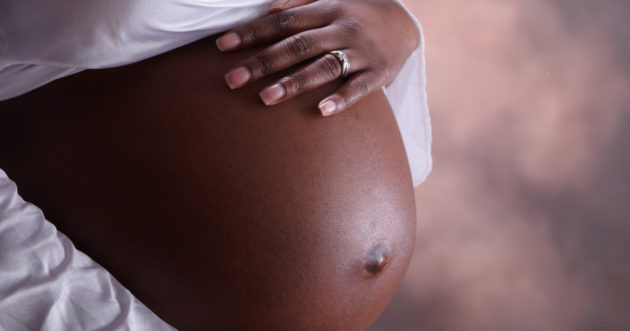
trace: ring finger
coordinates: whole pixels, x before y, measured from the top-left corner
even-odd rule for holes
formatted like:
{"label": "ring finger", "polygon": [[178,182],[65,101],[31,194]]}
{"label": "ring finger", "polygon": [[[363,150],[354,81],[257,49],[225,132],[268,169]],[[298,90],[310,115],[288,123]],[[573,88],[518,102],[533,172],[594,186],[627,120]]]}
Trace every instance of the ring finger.
{"label": "ring finger", "polygon": [[[262,101],[267,105],[274,105],[292,98],[303,93],[317,88],[328,83],[335,81],[341,77],[343,67],[339,59],[330,53],[328,53],[313,62],[301,68],[268,87],[264,88],[259,94]],[[347,56],[351,65],[349,74],[365,69],[366,63],[357,53],[350,49],[342,50]]]}
{"label": "ring finger", "polygon": [[327,27],[300,33],[285,39],[263,50],[254,56],[246,60],[242,64],[228,72],[225,76],[225,80],[232,89],[239,88],[246,84],[257,80],[267,75],[272,74],[309,59],[341,46],[343,41],[333,38],[326,38],[335,32],[332,27]]}

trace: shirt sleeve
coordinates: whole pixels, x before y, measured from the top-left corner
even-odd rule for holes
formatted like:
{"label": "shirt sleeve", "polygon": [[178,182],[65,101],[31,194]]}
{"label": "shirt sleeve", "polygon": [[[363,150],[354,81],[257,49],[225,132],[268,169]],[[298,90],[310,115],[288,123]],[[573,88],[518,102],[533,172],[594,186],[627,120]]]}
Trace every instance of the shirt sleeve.
{"label": "shirt sleeve", "polygon": [[0,5],[0,100],[4,100],[27,92],[54,80],[82,70],[114,67],[136,62],[168,51],[202,38],[237,26],[265,14],[272,0],[106,0],[27,0],[1,0]]}
{"label": "shirt sleeve", "polygon": [[[54,0],[1,0],[0,5],[0,101],[20,95],[55,80],[78,72],[82,70],[114,67],[136,62],[171,50],[207,36],[230,29],[265,14],[272,0]],[[431,127],[425,87],[424,39],[419,47],[412,53],[395,79],[384,89],[396,116],[409,161],[414,185],[420,185],[432,169],[431,148]],[[422,31],[420,23],[414,18],[421,35]],[[409,14],[413,17],[401,1],[397,0]]]}
{"label": "shirt sleeve", "polygon": [[426,68],[424,52],[425,48],[425,42],[421,24],[401,1],[397,0],[414,20],[421,36],[420,44],[406,61],[401,70],[392,82],[383,88],[394,112],[404,144],[410,167],[414,186],[418,186],[425,181],[432,169],[431,145],[432,141],[431,123],[426,91]]}
{"label": "shirt sleeve", "polygon": [[113,330],[170,331],[175,329],[162,320],[138,300],[107,271],[77,249],[67,237],[58,231],[53,224],[46,220],[41,210],[33,205],[24,201],[19,195],[15,183],[0,169],[0,276],[0,330]]}

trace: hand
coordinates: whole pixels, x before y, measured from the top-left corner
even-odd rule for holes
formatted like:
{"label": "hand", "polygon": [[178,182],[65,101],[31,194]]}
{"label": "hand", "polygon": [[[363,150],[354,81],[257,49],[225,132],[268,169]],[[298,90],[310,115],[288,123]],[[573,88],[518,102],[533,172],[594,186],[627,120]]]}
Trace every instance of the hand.
{"label": "hand", "polygon": [[259,79],[308,60],[308,63],[260,92],[261,99],[267,105],[274,105],[339,79],[342,73],[341,62],[328,52],[341,49],[348,56],[351,66],[347,81],[336,92],[322,100],[318,107],[323,116],[327,116],[341,112],[357,102],[370,93],[379,89],[393,80],[407,58],[420,42],[419,33],[412,19],[400,5],[392,0],[279,0],[272,4],[269,15],[237,28],[217,39],[217,46],[222,51],[242,50],[263,43],[276,42],[226,74],[225,79],[231,89],[239,88]]}

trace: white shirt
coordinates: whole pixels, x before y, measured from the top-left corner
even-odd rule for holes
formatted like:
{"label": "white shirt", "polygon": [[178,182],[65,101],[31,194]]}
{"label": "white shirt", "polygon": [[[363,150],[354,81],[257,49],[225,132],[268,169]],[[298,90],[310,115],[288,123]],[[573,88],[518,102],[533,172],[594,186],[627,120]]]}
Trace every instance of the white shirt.
{"label": "white shirt", "polygon": [[[139,61],[163,53],[207,36],[228,30],[265,14],[273,0],[0,0],[0,101],[21,95],[57,79],[88,69],[115,67]],[[37,207],[22,200],[13,182],[0,169],[0,329],[15,330],[123,329],[134,330],[168,330],[173,329],[143,305],[104,269],[74,247],[68,238],[58,232]],[[384,88],[400,129],[415,185],[422,183],[431,169],[431,130],[425,90],[424,42],[411,55],[394,81]]]}
{"label": "white shirt", "polygon": [[[0,5],[0,101],[25,93],[51,81],[87,69],[115,67],[139,61],[163,53],[207,36],[230,29],[265,14],[272,0],[54,0],[1,0]],[[409,159],[414,185],[418,185],[426,178],[431,168],[430,145],[431,141],[430,122],[425,92],[425,75],[423,49],[423,44],[412,54],[398,76],[385,90],[395,114]]]}

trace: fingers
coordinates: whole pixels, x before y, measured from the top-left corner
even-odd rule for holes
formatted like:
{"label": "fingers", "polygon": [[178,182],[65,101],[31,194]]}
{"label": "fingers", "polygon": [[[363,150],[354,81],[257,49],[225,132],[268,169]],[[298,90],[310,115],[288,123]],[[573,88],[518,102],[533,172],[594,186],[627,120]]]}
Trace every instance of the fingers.
{"label": "fingers", "polygon": [[321,6],[308,5],[298,8],[294,8],[274,13],[232,30],[216,40],[217,47],[222,51],[228,51],[246,48],[255,45],[280,39],[303,31],[320,27],[327,25],[330,20],[325,18],[322,11]]}
{"label": "fingers", "polygon": [[[266,105],[274,105],[339,79],[342,73],[342,63],[345,59],[340,59],[328,53],[332,50],[342,49],[350,59],[351,78],[335,93],[330,95],[319,103],[318,107],[323,116],[329,116],[343,111],[387,83],[391,64],[387,53],[378,47],[374,47],[375,43],[365,38],[361,31],[365,25],[363,21],[346,18],[341,3],[310,0],[275,0],[270,7],[270,15],[233,30],[216,40],[217,46],[221,51],[227,51],[244,49],[257,44],[272,42],[274,43],[226,74],[225,79],[231,89],[235,89],[266,76],[315,58],[316,60],[260,91],[259,96]],[[375,44],[382,45],[385,50],[391,50],[388,38],[386,38]],[[381,30],[388,29],[388,26],[382,26]]]}
{"label": "fingers", "polygon": [[383,84],[383,78],[379,75],[372,71],[356,74],[349,80],[335,93],[322,100],[318,106],[321,114],[326,117],[339,113],[347,109],[371,93],[379,89]]}
{"label": "fingers", "polygon": [[244,62],[238,67],[227,73],[225,77],[227,83],[232,89],[239,88],[246,84],[257,80],[262,77],[279,71],[324,53],[331,49],[341,46],[341,41],[324,37],[331,34],[331,28],[326,28],[311,30],[294,35],[282,41],[271,46]]}
{"label": "fingers", "polygon": [[[326,54],[310,64],[283,78],[276,83],[262,90],[260,93],[261,100],[267,105],[273,105],[290,99],[303,93],[314,89],[339,79],[342,72],[342,68],[338,59],[334,56],[330,54]],[[356,58],[356,54],[349,52],[348,56]]]}
{"label": "fingers", "polygon": [[300,6],[316,1],[317,0],[278,0],[271,4],[269,11],[269,13],[274,13],[292,8]]}

